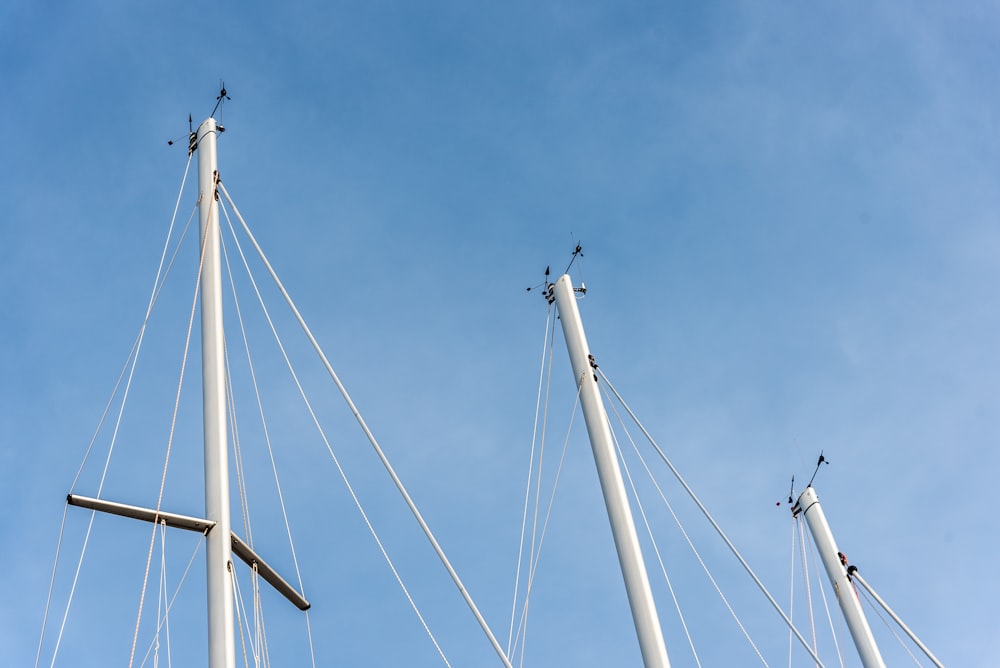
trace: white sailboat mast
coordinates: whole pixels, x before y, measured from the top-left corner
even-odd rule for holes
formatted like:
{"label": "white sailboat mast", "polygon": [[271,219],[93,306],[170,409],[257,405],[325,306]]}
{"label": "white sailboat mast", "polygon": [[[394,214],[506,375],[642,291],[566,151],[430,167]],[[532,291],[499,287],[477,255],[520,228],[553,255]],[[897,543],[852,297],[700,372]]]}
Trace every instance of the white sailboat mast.
{"label": "white sailboat mast", "polygon": [[669,662],[658,617],[608,422],[607,416],[592,366],[592,361],[570,277],[563,274],[550,289],[550,296],[556,303],[580,396],[580,400],[595,459],[623,575],[645,668],[669,668]]}
{"label": "white sailboat mast", "polygon": [[235,668],[231,535],[223,329],[219,215],[216,187],[218,175],[216,141],[219,130],[215,119],[210,117],[199,126],[197,133],[200,236],[202,253],[201,266],[201,302],[206,519],[216,524],[207,534],[207,585],[209,668]]}
{"label": "white sailboat mast", "polygon": [[862,609],[859,598],[848,576],[846,565],[841,556],[814,489],[810,486],[802,492],[792,509],[794,516],[803,513],[829,578],[834,588],[838,601],[864,667],[869,668],[885,668],[885,664],[874,639],[872,632]]}

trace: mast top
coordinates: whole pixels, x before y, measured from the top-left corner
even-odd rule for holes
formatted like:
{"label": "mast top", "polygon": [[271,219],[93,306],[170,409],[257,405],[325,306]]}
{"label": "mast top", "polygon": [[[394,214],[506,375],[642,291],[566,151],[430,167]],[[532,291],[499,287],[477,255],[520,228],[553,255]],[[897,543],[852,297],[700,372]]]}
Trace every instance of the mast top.
{"label": "mast top", "polygon": [[[214,116],[208,116],[198,127],[196,131],[192,130],[189,136],[189,155],[193,154],[197,149],[200,142],[207,134],[213,133],[220,134],[225,132],[225,127],[214,118]],[[189,125],[190,123],[190,114],[189,116]]]}
{"label": "mast top", "polygon": [[[215,124],[213,129],[220,133],[225,132],[225,127],[215,119],[215,115],[225,101],[231,100],[224,82],[220,80],[220,88],[219,93],[216,97],[216,103],[208,117],[199,125],[197,133],[194,129],[192,123],[193,121],[191,113],[188,118],[189,128],[189,142],[188,151],[190,157],[198,147],[198,143],[202,127],[210,120]],[[167,145],[173,145],[174,141],[170,140]]]}

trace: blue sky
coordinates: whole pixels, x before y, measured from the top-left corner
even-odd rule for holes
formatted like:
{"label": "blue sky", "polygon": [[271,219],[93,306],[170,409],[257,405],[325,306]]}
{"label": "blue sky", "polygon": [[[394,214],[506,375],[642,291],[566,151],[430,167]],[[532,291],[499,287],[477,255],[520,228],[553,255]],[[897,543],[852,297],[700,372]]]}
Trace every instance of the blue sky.
{"label": "blue sky", "polygon": [[[0,538],[0,567],[9,577],[0,605],[0,664],[33,664],[65,496],[141,321],[184,166],[188,113],[197,123],[211,111],[221,78],[233,98],[221,111],[220,170],[232,194],[493,626],[505,639],[546,308],[525,286],[537,284],[546,265],[561,270],[577,240],[584,244],[582,312],[597,359],[780,599],[787,600],[790,527],[783,500],[791,474],[806,480],[821,449],[829,459],[816,485],[842,549],[947,665],[992,666],[1000,611],[991,487],[1000,422],[1000,319],[994,306],[1000,271],[996,68],[1000,15],[989,3],[851,2],[828,5],[768,2],[719,3],[222,3],[49,5],[14,1],[0,9],[0,117],[6,130],[0,172],[2,277],[0,488],[6,500]],[[274,422],[288,422],[280,458],[322,665],[441,665],[385,566],[287,384],[269,384]],[[639,661],[589,450],[576,423],[532,606],[526,666],[633,666]],[[328,389],[321,400],[342,454],[452,665],[494,665],[490,651],[342,407]],[[196,264],[190,241],[156,315],[105,496],[148,506],[155,498]],[[60,654],[62,665],[126,664],[149,537],[148,528],[115,518],[98,518]],[[664,531],[690,602],[706,665],[752,665],[754,658],[671,533]],[[175,512],[201,514],[196,382],[190,381],[166,498]],[[698,530],[772,664],[787,663],[787,636],[708,534]],[[174,660],[201,661],[199,563],[185,592],[188,613],[172,616]],[[285,666],[301,661],[301,619],[276,599],[268,602],[268,633]],[[253,502],[259,548],[285,570],[291,567],[271,498]],[[561,446],[573,398],[570,375],[557,346],[549,448]],[[88,515],[70,508],[54,614],[60,613]],[[660,584],[657,596],[674,665],[692,665]],[[174,583],[194,545],[189,536],[167,536]],[[101,462],[90,461],[75,492],[94,495]],[[890,665],[908,661],[874,619]],[[179,208],[183,222],[197,196],[189,188]]]}

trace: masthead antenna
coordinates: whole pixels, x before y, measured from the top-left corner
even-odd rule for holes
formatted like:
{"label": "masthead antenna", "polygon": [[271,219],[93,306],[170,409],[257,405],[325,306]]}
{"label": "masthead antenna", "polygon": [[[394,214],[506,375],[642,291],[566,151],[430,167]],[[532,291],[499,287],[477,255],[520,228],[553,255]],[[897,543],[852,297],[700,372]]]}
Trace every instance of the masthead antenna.
{"label": "masthead antenna", "polygon": [[583,257],[582,246],[580,242],[577,242],[576,246],[572,254],[571,259],[564,273],[568,273],[574,262],[576,261],[577,257]]}
{"label": "masthead antenna", "polygon": [[216,112],[224,102],[224,101],[231,100],[229,96],[226,88],[224,82],[220,80],[220,90],[219,94],[216,99],[217,101],[215,106],[209,117],[215,117]]}
{"label": "masthead antenna", "polygon": [[825,464],[829,465],[829,461],[825,458],[822,449],[816,465],[816,467],[807,487],[811,487],[812,483],[816,476],[822,464],[827,463]]}

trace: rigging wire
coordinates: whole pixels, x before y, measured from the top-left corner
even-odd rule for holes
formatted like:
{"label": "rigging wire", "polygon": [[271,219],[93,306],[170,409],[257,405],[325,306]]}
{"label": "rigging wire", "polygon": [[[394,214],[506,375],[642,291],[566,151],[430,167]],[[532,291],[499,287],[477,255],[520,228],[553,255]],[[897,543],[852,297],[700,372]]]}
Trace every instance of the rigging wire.
{"label": "rigging wire", "polygon": [[[767,666],[767,662],[749,634],[744,625],[715,579],[707,565],[665,495],[648,464],[642,455],[627,429],[626,434],[632,442],[632,446],[664,504],[668,509],[682,535],[711,583],[740,630],[762,663]],[[611,402],[607,390],[602,388],[621,424],[624,428],[624,422],[617,409],[615,402]],[[638,497],[633,486],[633,491],[638,504]]]}
{"label": "rigging wire", "polygon": [[[839,640],[836,625],[835,625],[827,597],[827,590],[824,584],[824,580],[820,571],[819,566],[821,561],[818,549],[813,541],[812,546],[814,574],[815,575],[827,618],[836,652],[841,668],[845,668],[844,659]],[[804,515],[799,515],[796,519],[800,522],[804,522]]]}
{"label": "rigging wire", "polygon": [[[230,569],[230,578],[233,584],[234,600],[234,609],[237,618],[236,625],[239,629],[241,646],[244,657],[244,665],[248,667],[248,655],[253,657],[255,667],[269,666],[270,664],[264,629],[263,612],[261,603],[259,569],[254,563],[251,576],[251,586],[253,614],[248,614],[242,591],[234,570]],[[249,635],[251,639],[250,649],[248,653],[246,639]]]}
{"label": "rigging wire", "polygon": [[724,542],[779,615],[792,630],[803,646],[821,668],[824,664],[811,648],[771,594],[725,533],[678,471],[635,414],[607,378],[602,369],[597,366],[596,371],[605,382],[618,401],[655,450],[659,456]]}
{"label": "rigging wire", "polygon": [[64,506],[53,564],[45,607],[43,613],[42,628],[36,653],[35,668],[38,668],[42,650],[45,630],[49,613],[57,568],[59,561],[64,534],[67,514],[69,506],[67,502]]}
{"label": "rigging wire", "polygon": [[[387,457],[320,346],[286,290],[223,184],[219,182],[218,187],[228,202],[244,231],[299,324],[358,423],[382,464],[447,571],[494,649],[506,667],[511,668],[510,662],[496,638],[453,567],[389,461]],[[324,438],[329,452],[333,455],[329,442]]]}
{"label": "rigging wire", "polygon": [[184,172],[167,233],[144,318],[139,330],[93,436],[70,487],[70,493],[74,490],[86,464],[122,381],[128,368],[128,376],[110,442],[109,450],[98,488],[98,498],[105,482],[112,452],[116,443],[122,417],[138,360],[140,350],[153,308],[157,302],[167,278],[179,253],[183,241],[198,209],[196,205],[193,209],[177,242],[174,247],[174,251],[166,267],[164,265],[175,225],[181,198],[186,182],[191,161],[190,155]]}
{"label": "rigging wire", "polygon": [[[446,665],[450,665],[441,648],[408,590],[362,505],[330,443],[311,405],[297,376],[289,366],[295,383],[318,432],[339,473],[361,516],[396,580],[429,637]],[[286,364],[291,364],[286,355]]]}
{"label": "rigging wire", "polygon": [[538,541],[538,547],[529,565],[528,582],[526,588],[524,602],[515,637],[515,642],[511,652],[516,652],[520,644],[520,664],[523,665],[525,656],[527,624],[530,597],[541,556],[541,549],[547,530],[552,511],[554,507],[555,497],[569,443],[570,437],[579,405],[580,404],[579,389],[571,414],[560,457],[557,467],[549,500]]}
{"label": "rigging wire", "polygon": [[[247,359],[248,368],[258,409],[258,413],[270,462],[283,519],[292,554],[294,566],[301,590],[303,585],[286,506],[275,459],[273,447],[263,405],[263,401],[251,353],[250,346],[242,310],[236,291],[229,260],[228,251],[225,255],[227,269],[233,289],[233,296],[237,317]],[[250,269],[249,264],[237,237],[228,213],[224,207],[220,207],[224,213],[238,253],[273,335],[284,354],[284,348],[264,303],[256,281]],[[290,365],[290,360],[285,355],[286,363]],[[247,526],[248,540],[251,529]]]}
{"label": "rigging wire", "polygon": [[[791,525],[792,529],[790,568],[789,597],[789,609],[788,613],[790,618],[794,619],[795,566],[796,562],[797,546],[797,533],[800,528],[800,524],[797,517],[793,517],[793,521]],[[794,639],[790,629],[789,631],[788,644],[788,667],[792,668],[793,648],[793,643]],[[789,497],[791,500],[791,493]]]}
{"label": "rigging wire", "polygon": [[[267,629],[264,618],[264,613],[261,599],[259,599],[260,607],[258,612],[259,616],[259,630],[261,641],[262,658],[264,665],[270,667],[272,664],[270,656],[267,638]],[[259,595],[259,573],[257,573],[258,583],[258,597]]]}
{"label": "rigging wire", "polygon": [[[523,554],[527,522],[528,510],[530,501],[536,443],[538,434],[539,419],[542,403],[542,390],[545,379],[545,359],[548,352],[551,367],[550,339],[554,336],[554,322],[552,318],[551,304],[547,310],[543,341],[541,361],[539,367],[539,375],[531,442],[523,511],[513,592],[513,596],[506,653],[510,656],[512,648],[515,619],[518,599],[522,562],[524,558]],[[545,411],[547,415],[548,407],[548,391],[546,391]],[[542,447],[544,450],[544,429],[542,435]]]}
{"label": "rigging wire", "polygon": [[309,640],[309,645],[311,665],[315,668],[316,665],[315,656],[312,640],[311,624],[309,610],[306,610],[305,612],[307,632]]}
{"label": "rigging wire", "polygon": [[[233,453],[234,463],[234,471],[236,476],[237,490],[240,507],[240,514],[247,543],[252,548],[254,544],[250,519],[249,501],[247,492],[244,463],[238,424],[236,417],[236,404],[232,380],[232,371],[228,345],[223,351],[225,370],[225,377],[226,405],[228,416],[229,436]],[[226,261],[227,271],[230,271],[227,256]]]}
{"label": "rigging wire", "polygon": [[[265,443],[269,458],[283,520],[300,591],[304,592],[304,587],[280,480],[269,430],[263,406],[263,401],[254,365],[242,312],[235,289],[228,252],[223,244],[227,269],[229,273],[237,316],[247,358],[248,367],[256,400]],[[293,376],[295,375],[283,345],[271,318],[236,233],[228,212],[224,206],[219,206],[225,217],[239,256],[256,295],[258,302],[288,366]],[[314,644],[307,610],[307,632],[310,651],[311,665],[315,668]],[[247,526],[248,540],[252,540],[248,517],[245,521]],[[241,487],[241,498],[245,491]]]}
{"label": "rigging wire", "polygon": [[[243,458],[239,428],[239,421],[236,414],[236,404],[232,379],[232,369],[228,346],[224,346],[223,351],[225,374],[224,378],[229,431],[234,460],[234,471],[236,475],[238,496],[240,505],[240,513],[247,544],[252,548],[254,544]],[[244,332],[244,344],[247,346],[239,299],[236,289],[224,236],[221,232],[220,224],[220,247],[229,281],[234,305],[240,326],[240,330]],[[247,354],[249,360],[249,348]]]}
{"label": "rigging wire", "polygon": [[164,541],[163,539],[164,551],[161,558],[163,562],[163,584],[164,606],[164,611],[163,615],[167,649],[167,659],[168,667],[172,665],[172,654],[170,638],[169,611],[166,604],[167,588],[166,561],[165,542],[166,526],[164,521]]}
{"label": "rigging wire", "polygon": [[[118,430],[131,384],[148,321],[173,262],[173,257],[164,272],[163,266],[174,228],[181,199],[191,163],[190,154],[183,173],[164,245],[144,319],[139,332],[131,348],[87,448],[82,461],[70,486],[70,493],[74,490],[97,440],[127,372],[127,379],[117,419],[110,443],[109,450],[98,488],[98,497],[105,482],[111,455],[117,439]],[[92,511],[86,532],[67,601],[54,647],[50,666],[54,666],[70,609],[92,529],[96,512]],[[60,531],[42,623],[35,663],[35,668],[39,665],[52,597],[65,526],[66,512],[65,507]],[[188,226],[193,217],[188,218]]]}
{"label": "rigging wire", "polygon": [[[316,416],[288,356],[251,271],[247,259],[237,238],[227,211],[222,207],[234,237],[235,243],[264,315],[292,377],[320,435],[360,513],[401,588],[421,623],[446,665],[450,665],[438,643],[408,591],[355,493]],[[265,436],[287,532],[291,543],[290,527],[277,474],[273,451],[264,422]],[[307,612],[307,631],[309,635],[310,655],[315,667],[315,662],[311,626]],[[254,386],[263,421],[263,409],[258,385],[254,376]],[[301,590],[302,581],[294,551],[294,545],[291,545],[296,572]],[[245,331],[240,317],[241,331]],[[231,206],[235,207],[229,199]]]}
{"label": "rigging wire", "polygon": [[805,532],[800,532],[800,542],[801,556],[803,565],[802,572],[806,593],[807,610],[810,624],[813,651],[817,651],[817,637],[814,616],[809,567],[809,563],[805,537]]}
{"label": "rigging wire", "polygon": [[[108,453],[98,487],[98,498],[103,488],[107,474],[111,456],[117,441],[118,432],[134,374],[149,313],[134,344],[110,399],[96,429],[82,463],[70,490],[75,489],[76,482],[82,472],[83,467],[101,429],[126,369],[131,365],[122,398]],[[96,511],[92,511],[81,550],[53,653],[51,667],[54,665],[71,605],[91,534]],[[58,563],[59,547],[53,569],[43,622],[42,636],[39,642],[39,654],[36,658],[36,667],[40,654],[56,570]],[[60,533],[59,545],[61,545],[62,534],[65,524],[65,510]]]}
{"label": "rigging wire", "polygon": [[[251,272],[241,246],[237,239],[236,243],[263,312],[293,380],[296,385],[308,411],[356,506],[403,592],[445,664],[450,665],[438,643],[401,578],[376,531],[371,523],[333,450],[325,433],[309,401],[287,354],[264,302],[261,294]],[[229,202],[251,240],[256,243],[230,198]],[[311,656],[313,653],[311,631],[307,615],[307,626],[309,630]],[[301,589],[301,578],[296,564],[296,569]],[[273,452],[271,452],[272,466],[274,466]],[[287,530],[288,522],[286,514],[285,519]],[[276,277],[272,272],[272,278],[277,281]],[[229,222],[228,212],[225,213]],[[263,259],[262,251],[258,250]]]}
{"label": "rigging wire", "polygon": [[164,598],[167,590],[166,557],[166,524],[164,519],[160,521],[160,543],[161,547],[160,578],[158,589],[157,612],[157,629],[154,635],[154,668],[159,666],[160,629],[163,625],[166,638],[167,662],[169,667],[171,663],[170,657],[169,626],[163,608],[165,604]]}
{"label": "rigging wire", "polygon": [[[546,342],[548,351],[548,364],[546,369],[543,347],[542,367],[540,369],[539,392],[541,392],[542,373],[545,375],[545,400],[542,414],[541,437],[537,468],[534,497],[534,508],[532,520],[531,538],[528,558],[529,578],[528,587],[525,593],[524,609],[516,631],[521,640],[515,640],[515,645],[508,648],[508,654],[513,651],[517,643],[521,643],[521,665],[524,661],[526,634],[526,617],[534,571],[539,555],[538,517],[541,497],[541,483],[542,479],[552,378],[553,346],[555,327],[551,305],[547,311],[546,325],[548,334]],[[529,482],[526,491],[525,502],[527,505],[531,487],[531,468],[529,463]],[[512,609],[512,630],[514,611]],[[519,568],[521,554],[519,549]],[[525,637],[521,637],[522,628]],[[515,606],[517,604],[515,591]],[[537,428],[537,414],[535,429]]]}
{"label": "rigging wire", "polygon": [[86,552],[93,525],[96,512],[92,512],[88,524],[80,554],[75,571],[66,605],[53,651],[52,659],[50,664],[50,668],[54,667],[56,659],[61,642],[68,616],[70,607],[74,596],[82,567],[84,556]]}
{"label": "rigging wire", "polygon": [[[202,544],[204,544],[206,535],[202,533],[202,538],[197,543],[194,550],[191,555],[172,596],[166,606],[164,620],[164,624],[166,624],[170,612],[178,595],[201,548]],[[139,666],[144,666],[150,655],[153,650],[153,643],[151,642]],[[159,633],[162,625],[157,627],[156,633]]]}
{"label": "rigging wire", "polygon": [[[175,400],[167,442],[163,468],[155,510],[158,514],[161,509],[168,467],[175,433],[177,418],[179,412],[181,395],[198,301],[198,295],[201,283],[204,262],[205,246],[209,238],[207,233],[202,241],[198,271],[187,330]],[[155,525],[152,533],[139,604],[129,661],[129,668],[133,665],[141,620],[143,605],[147,587],[150,564],[155,536]]]}
{"label": "rigging wire", "polygon": [[906,644],[902,638],[884,616],[882,612],[870,599],[867,591],[854,585],[853,589],[859,596],[875,613],[900,645],[907,653],[913,661],[915,665],[920,666],[922,665],[920,661]]}
{"label": "rigging wire", "polygon": [[263,665],[267,665],[266,654],[263,631],[264,626],[262,601],[261,597],[259,567],[255,564],[252,570],[252,584],[254,611],[254,624],[255,636],[254,638],[257,656],[259,656]]}
{"label": "rigging wire", "polygon": [[[611,432],[620,465],[625,474],[632,492],[632,496],[638,508],[670,595],[696,664],[700,668],[702,664],[678,599],[650,524],[616,434],[612,427]],[[636,444],[624,424],[615,404],[609,401],[615,414],[629,441],[650,478],[659,491],[659,488],[649,468],[639,452]],[[680,524],[671,506],[661,492],[661,497],[675,520]],[[605,398],[610,399],[606,391],[602,388]],[[609,429],[613,425],[608,421]]]}
{"label": "rigging wire", "polygon": [[[249,370],[268,455],[282,517],[300,592],[305,591],[294,540],[279,476],[270,434],[264,411],[264,404],[250,350],[250,344],[243,318],[243,311],[237,294],[227,247],[223,242],[222,247],[225,256],[226,268],[233,291],[233,300],[247,358],[247,366]],[[272,333],[284,355],[284,347],[265,306],[264,301],[238,238],[228,211],[224,206],[220,206],[239,255]],[[236,441],[233,448],[239,452],[237,477],[240,482],[240,499],[245,513],[244,522],[249,543],[253,546],[253,538],[249,518],[249,507],[246,494],[242,454]],[[309,611],[306,610],[306,633],[308,637],[310,664],[315,668],[316,660],[312,631],[312,625],[309,620]],[[291,363],[286,354],[285,361],[290,367]],[[228,370],[229,358],[227,348],[226,361]],[[267,646],[265,641],[264,648],[266,653]],[[234,434],[236,433],[234,420]]]}
{"label": "rigging wire", "polygon": [[855,585],[860,584],[861,586],[874,600],[893,620],[898,626],[917,646],[934,665],[938,668],[943,668],[942,664],[930,650],[889,606],[867,582],[860,574],[856,566],[849,566],[848,573]]}
{"label": "rigging wire", "polygon": [[[234,601],[235,626],[239,629],[240,642],[243,655],[244,663],[245,668],[249,668],[247,645],[246,644],[246,635],[250,635],[249,622],[238,578],[235,577],[234,569],[229,569],[230,577],[233,585],[232,589],[233,593]],[[249,653],[254,655],[254,662],[255,668],[260,666],[252,644]]]}

